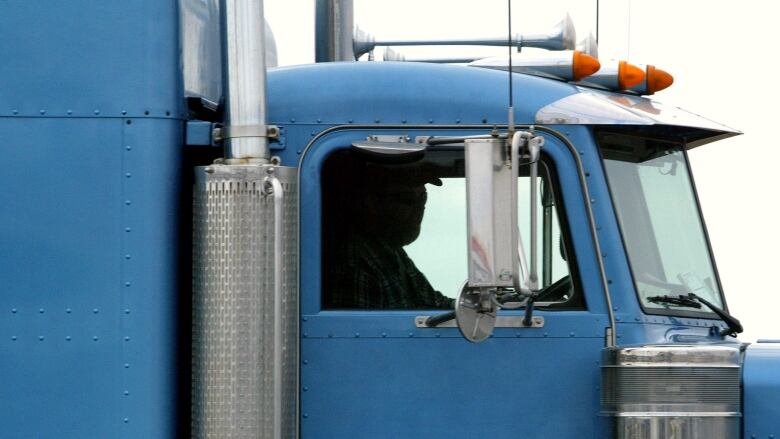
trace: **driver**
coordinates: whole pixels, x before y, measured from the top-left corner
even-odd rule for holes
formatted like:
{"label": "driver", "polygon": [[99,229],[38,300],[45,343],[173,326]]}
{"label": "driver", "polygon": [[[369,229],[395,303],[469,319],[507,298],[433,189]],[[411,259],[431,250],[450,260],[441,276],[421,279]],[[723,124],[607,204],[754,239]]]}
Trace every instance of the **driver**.
{"label": "driver", "polygon": [[419,235],[427,198],[426,184],[441,185],[442,181],[431,172],[419,166],[386,166],[370,164],[364,164],[356,169],[353,184],[346,185],[341,196],[348,202],[341,204],[348,214],[344,216],[345,224],[333,226],[344,228],[330,244],[331,248],[326,257],[331,258],[326,263],[329,269],[324,273],[326,306],[330,308],[399,309],[440,309],[453,307],[453,299],[446,297],[434,289],[409,257],[403,247],[415,241]]}

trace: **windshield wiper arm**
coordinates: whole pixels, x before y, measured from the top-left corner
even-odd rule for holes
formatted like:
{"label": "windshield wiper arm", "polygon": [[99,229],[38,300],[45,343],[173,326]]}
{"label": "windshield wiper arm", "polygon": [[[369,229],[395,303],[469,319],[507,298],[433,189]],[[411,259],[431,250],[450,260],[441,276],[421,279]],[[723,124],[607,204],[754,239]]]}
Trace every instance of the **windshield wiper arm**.
{"label": "windshield wiper arm", "polygon": [[670,296],[656,296],[648,297],[648,301],[659,304],[668,304],[685,307],[689,307],[699,309],[704,305],[708,307],[713,312],[723,321],[727,324],[728,328],[721,330],[719,335],[724,336],[729,335],[736,336],[736,334],[743,332],[743,328],[739,320],[705,299],[693,293],[686,294],[688,295]]}

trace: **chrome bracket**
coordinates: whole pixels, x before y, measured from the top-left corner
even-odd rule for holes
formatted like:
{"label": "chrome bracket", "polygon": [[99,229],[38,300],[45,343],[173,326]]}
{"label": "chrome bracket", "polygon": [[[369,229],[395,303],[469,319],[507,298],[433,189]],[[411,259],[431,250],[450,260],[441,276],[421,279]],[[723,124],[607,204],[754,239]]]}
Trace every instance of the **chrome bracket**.
{"label": "chrome bracket", "polygon": [[405,135],[371,135],[366,138],[366,141],[370,142],[389,143],[409,143],[411,139]]}
{"label": "chrome bracket", "polygon": [[280,128],[274,125],[245,125],[243,126],[238,125],[234,126],[215,127],[212,134],[215,142],[220,142],[232,138],[243,138],[266,137],[272,140],[278,140],[280,136]]}
{"label": "chrome bracket", "polygon": [[[497,316],[495,327],[512,328],[521,328],[525,327],[534,328],[540,328],[544,327],[545,321],[544,317],[540,316],[536,316],[532,317],[532,322],[530,326],[523,325],[524,316]],[[426,321],[431,316],[425,315],[415,317],[415,327],[420,328],[436,329],[439,328],[456,328],[457,326],[456,321],[453,319],[433,327],[427,326]]]}

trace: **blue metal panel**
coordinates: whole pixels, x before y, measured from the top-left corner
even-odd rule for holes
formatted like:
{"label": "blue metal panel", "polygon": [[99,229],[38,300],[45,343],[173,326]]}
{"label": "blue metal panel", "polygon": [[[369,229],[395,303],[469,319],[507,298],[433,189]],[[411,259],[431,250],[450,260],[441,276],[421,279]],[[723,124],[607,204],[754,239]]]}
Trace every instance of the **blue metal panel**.
{"label": "blue metal panel", "polygon": [[[489,128],[494,124],[505,124],[507,120],[508,90],[507,73],[486,69],[418,63],[389,63],[328,63],[273,69],[268,74],[269,122],[276,124],[315,124],[329,125],[352,124],[484,124]],[[566,83],[530,76],[514,74],[515,119],[520,123],[533,123],[536,111],[543,106],[575,92],[576,88]]]}
{"label": "blue metal panel", "polygon": [[40,115],[42,110],[48,116],[60,117],[71,116],[144,116],[147,111],[152,117],[181,116],[183,105],[179,56],[178,9],[176,0],[146,0],[108,1],[74,0],[51,0],[44,2],[21,0],[4,0],[0,12],[0,27],[5,35],[0,41],[0,104],[0,116],[21,115]]}
{"label": "blue metal panel", "polygon": [[746,350],[743,368],[743,409],[744,423],[743,438],[767,438],[780,437],[780,418],[778,418],[778,409],[780,405],[780,376],[778,372],[780,368],[780,344],[770,343],[761,343],[748,346]]}
{"label": "blue metal panel", "polygon": [[301,387],[302,437],[319,438],[354,437],[388,438],[439,437],[472,438],[595,438],[608,436],[598,415],[599,360],[603,339],[490,339],[481,344],[472,344],[461,338],[385,338],[375,339],[353,338],[303,339],[302,346]]}
{"label": "blue metal panel", "polygon": [[119,426],[121,352],[119,318],[121,303],[119,284],[121,269],[121,180],[118,175],[122,159],[118,149],[122,139],[121,120],[0,119],[0,149],[6,166],[0,177],[0,202],[4,207],[0,212],[0,329],[0,384],[3,408],[0,414],[4,435],[11,437],[75,437],[115,436]]}
{"label": "blue metal panel", "polygon": [[7,437],[164,437],[173,435],[175,418],[177,273],[177,218],[179,170],[177,164],[183,131],[182,123],[176,120],[0,118],[0,149],[7,166],[0,178],[2,187],[0,219],[0,302],[0,387],[4,396],[0,421]]}

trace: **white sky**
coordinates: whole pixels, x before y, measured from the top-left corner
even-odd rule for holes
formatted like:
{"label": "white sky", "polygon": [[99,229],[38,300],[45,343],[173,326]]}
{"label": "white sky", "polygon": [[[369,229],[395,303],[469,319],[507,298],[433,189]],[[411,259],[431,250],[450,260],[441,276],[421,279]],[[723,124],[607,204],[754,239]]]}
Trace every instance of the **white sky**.
{"label": "white sky", "polygon": [[[602,0],[600,5],[599,54],[601,59],[620,58],[636,63],[653,64],[671,73],[676,80],[672,87],[653,96],[658,101],[680,107],[743,131],[744,135],[707,145],[691,152],[692,165],[713,247],[730,310],[746,327],[741,339],[749,342],[759,338],[780,338],[780,326],[774,316],[780,308],[780,290],[773,275],[780,270],[780,209],[775,198],[780,176],[780,151],[773,140],[775,126],[780,123],[774,107],[780,95],[775,83],[780,67],[773,31],[776,26],[777,9],[772,2],[738,2],[722,0]],[[355,0],[355,24],[380,40],[386,38],[433,38],[506,36],[506,0],[467,1],[463,0]],[[309,63],[314,61],[314,0],[265,0],[266,16],[275,33],[280,65]],[[533,1],[513,0],[513,32],[545,31],[569,12],[577,28],[578,40],[595,30],[595,1],[555,0]],[[458,55],[504,55],[507,49],[464,48],[399,49],[407,58]]]}

